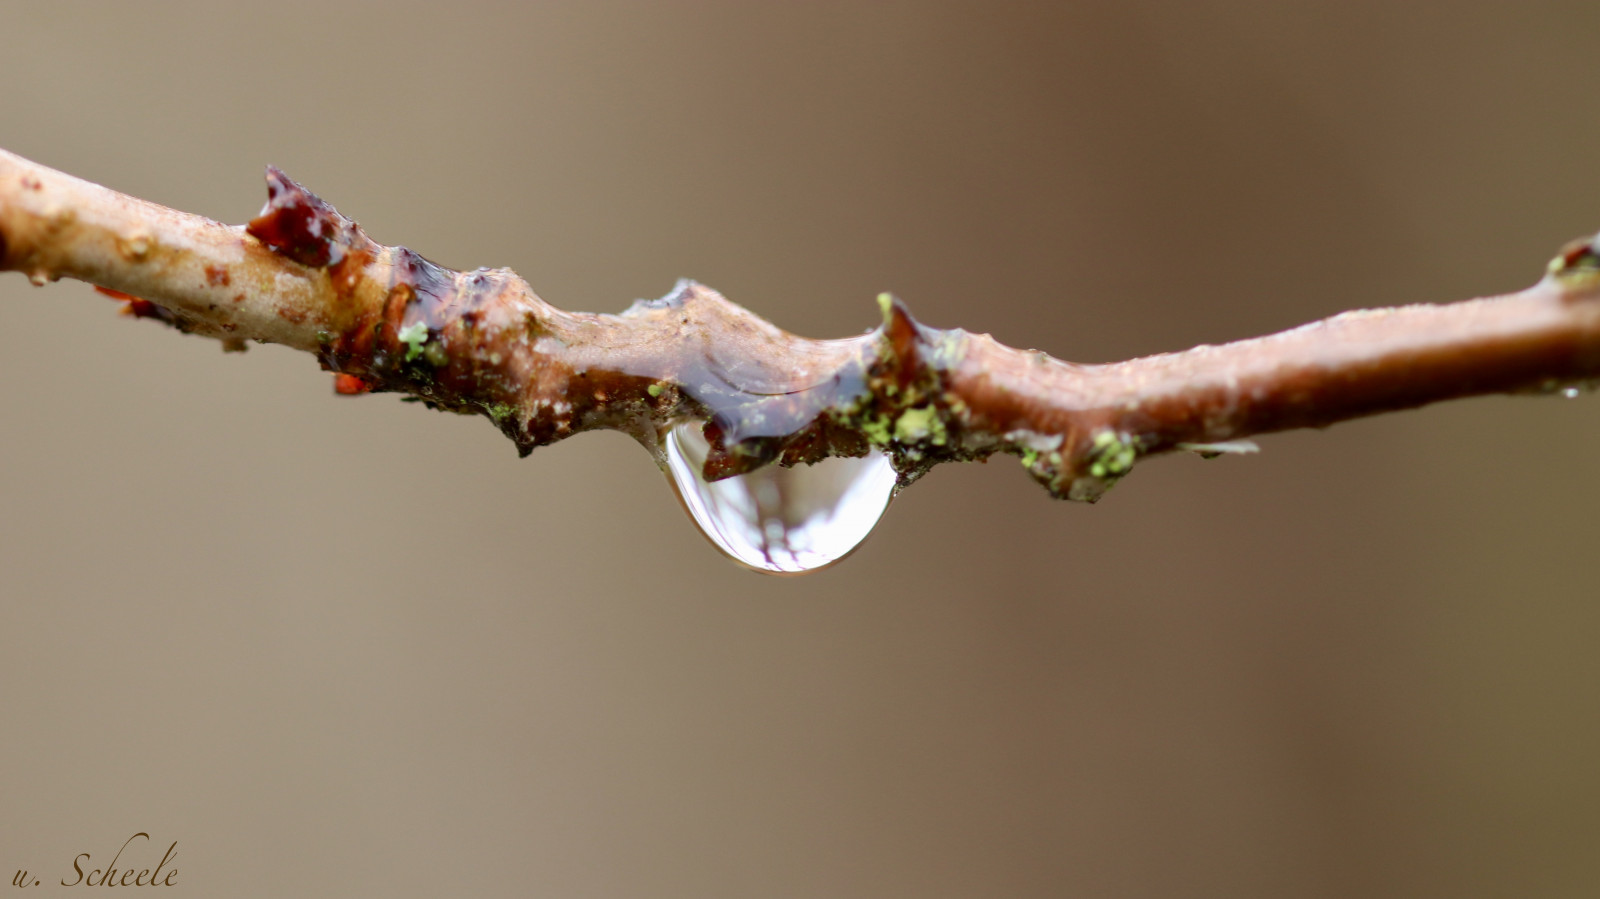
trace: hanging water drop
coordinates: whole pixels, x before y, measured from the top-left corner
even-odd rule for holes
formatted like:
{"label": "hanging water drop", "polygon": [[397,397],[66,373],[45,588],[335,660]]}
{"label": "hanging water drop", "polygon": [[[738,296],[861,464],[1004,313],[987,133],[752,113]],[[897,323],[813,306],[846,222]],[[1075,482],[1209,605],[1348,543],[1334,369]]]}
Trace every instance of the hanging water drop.
{"label": "hanging water drop", "polygon": [[894,492],[897,476],[886,456],[876,452],[860,458],[829,458],[815,464],[790,467],[770,464],[749,473],[709,482],[702,475],[709,448],[699,421],[690,421],[671,426],[664,438],[667,474],[684,505],[707,538],[733,560],[760,572],[791,575],[819,569],[842,559],[863,541],[882,515]]}
{"label": "hanging water drop", "polygon": [[1580,389],[1577,387],[1570,386],[1565,388],[1561,391],[1561,395],[1565,398],[1570,399],[1576,399],[1580,394]]}

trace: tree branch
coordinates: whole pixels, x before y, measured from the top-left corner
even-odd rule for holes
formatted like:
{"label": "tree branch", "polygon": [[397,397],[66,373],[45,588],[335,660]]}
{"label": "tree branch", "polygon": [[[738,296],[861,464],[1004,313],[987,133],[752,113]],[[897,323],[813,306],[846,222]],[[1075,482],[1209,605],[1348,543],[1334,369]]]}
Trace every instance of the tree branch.
{"label": "tree branch", "polygon": [[704,471],[713,480],[774,463],[791,465],[879,450],[889,453],[904,485],[939,463],[1012,452],[1054,496],[1093,500],[1144,457],[1179,449],[1226,450],[1243,438],[1479,394],[1572,389],[1600,379],[1600,237],[1568,245],[1537,284],[1515,294],[1456,303],[1351,312],[1275,335],[1104,365],[1080,365],[1001,345],[987,335],[922,327],[892,296],[879,297],[884,323],[871,333],[840,340],[811,340],[788,334],[702,285],[682,281],[671,294],[613,315],[562,311],[548,305],[509,269],[448,270],[403,247],[380,245],[321,200],[269,167],[267,206],[246,226],[229,226],[136,199],[0,151],[0,270],[22,271],[38,286],[64,276],[87,281],[129,301],[128,310],[242,349],[246,340],[277,343],[314,353],[325,368],[340,374],[340,392],[402,392],[434,407],[489,416],[523,453],[581,431],[610,427],[631,434],[660,458],[664,429],[686,419],[704,419],[711,448]]}

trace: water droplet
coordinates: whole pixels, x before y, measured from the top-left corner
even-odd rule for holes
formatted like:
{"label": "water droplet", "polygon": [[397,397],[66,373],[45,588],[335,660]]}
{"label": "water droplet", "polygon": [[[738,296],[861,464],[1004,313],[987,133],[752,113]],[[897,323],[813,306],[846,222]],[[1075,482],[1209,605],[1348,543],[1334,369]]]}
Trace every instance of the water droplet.
{"label": "water droplet", "polygon": [[1580,389],[1576,387],[1566,387],[1561,391],[1561,395],[1565,398],[1570,399],[1576,399],[1580,394]]}
{"label": "water droplet", "polygon": [[813,465],[798,465],[788,469],[773,463],[748,473],[709,482],[703,477],[703,466],[710,448],[697,420],[674,425],[665,435],[666,471],[682,502],[704,534],[730,558],[757,571],[780,574],[804,573],[837,562],[857,547],[877,523],[893,495],[897,477],[887,457],[876,452],[860,458],[831,457]]}

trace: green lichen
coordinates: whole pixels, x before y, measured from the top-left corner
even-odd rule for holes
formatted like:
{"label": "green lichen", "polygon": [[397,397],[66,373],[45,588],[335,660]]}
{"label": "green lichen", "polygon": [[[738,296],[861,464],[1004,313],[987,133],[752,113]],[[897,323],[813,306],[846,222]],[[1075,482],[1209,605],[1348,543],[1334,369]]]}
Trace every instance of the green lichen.
{"label": "green lichen", "polygon": [[1088,475],[1098,479],[1114,480],[1126,474],[1132,467],[1137,457],[1137,446],[1132,439],[1111,430],[1101,430],[1094,435],[1086,458]]}
{"label": "green lichen", "polygon": [[408,346],[404,358],[406,362],[412,362],[422,355],[424,346],[429,338],[429,330],[426,324],[419,321],[401,329],[398,334],[399,340]]}
{"label": "green lichen", "polygon": [[887,446],[891,440],[891,434],[888,419],[881,415],[869,413],[860,418],[859,429],[871,444],[879,446]]}
{"label": "green lichen", "polygon": [[894,435],[898,442],[907,444],[920,442],[925,440],[935,445],[944,445],[947,438],[946,428],[936,409],[929,407],[904,410],[895,422]]}
{"label": "green lichen", "polygon": [[1024,445],[1017,449],[1021,463],[1030,476],[1049,490],[1053,496],[1060,498],[1065,497],[1068,483],[1064,478],[1068,475],[1066,459],[1060,450],[1041,449],[1036,447]]}
{"label": "green lichen", "polygon": [[664,392],[664,387],[659,384],[651,384],[646,387],[648,394],[652,397],[660,397]]}

